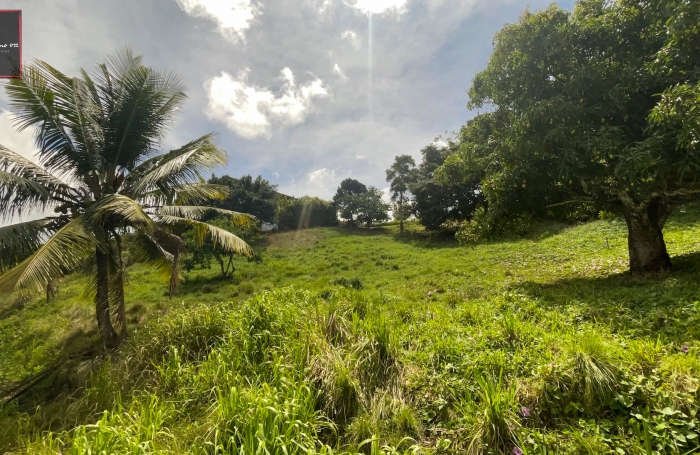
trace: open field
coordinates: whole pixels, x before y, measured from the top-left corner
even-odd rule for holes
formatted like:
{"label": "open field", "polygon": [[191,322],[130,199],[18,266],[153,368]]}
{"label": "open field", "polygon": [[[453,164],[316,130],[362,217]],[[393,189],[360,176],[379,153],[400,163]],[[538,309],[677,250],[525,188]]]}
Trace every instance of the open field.
{"label": "open field", "polygon": [[402,236],[395,225],[365,230],[322,229],[272,234],[262,242],[263,264],[238,260],[234,281],[219,281],[216,262],[211,268],[191,271],[172,302],[166,295],[166,284],[146,267],[131,265],[126,299],[132,334],[130,344],[106,362],[91,357],[100,352],[91,299],[83,296],[84,278],[72,276],[60,283],[57,299],[48,304],[42,296],[25,303],[7,302],[0,309],[0,382],[12,385],[58,364],[54,374],[0,410],[0,448],[30,453],[105,451],[117,453],[233,453],[238,448],[252,454],[264,440],[270,453],[352,452],[366,439],[377,439],[359,449],[379,453],[384,443],[400,450],[429,450],[445,453],[512,453],[516,445],[527,453],[690,453],[698,448],[697,425],[700,337],[700,209],[690,206],[675,212],[664,232],[676,270],[668,275],[636,279],[627,273],[626,225],[618,219],[577,226],[541,225],[533,236],[461,249],[452,239],[425,239],[416,228]]}

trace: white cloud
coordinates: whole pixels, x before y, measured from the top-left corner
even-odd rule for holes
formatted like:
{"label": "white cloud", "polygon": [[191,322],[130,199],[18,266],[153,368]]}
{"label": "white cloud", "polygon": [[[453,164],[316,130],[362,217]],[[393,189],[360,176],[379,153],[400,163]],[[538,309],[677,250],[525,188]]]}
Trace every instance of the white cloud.
{"label": "white cloud", "polygon": [[389,11],[393,11],[401,13],[405,11],[407,0],[344,0],[346,4],[361,11],[366,14],[381,14]]}
{"label": "white cloud", "polygon": [[343,72],[337,63],[336,63],[333,69],[333,74],[337,75],[340,79],[344,82],[348,81],[349,77]]}
{"label": "white cloud", "polygon": [[382,198],[384,202],[391,204],[391,190],[390,186],[388,186],[381,189],[382,194]]}
{"label": "white cloud", "polygon": [[317,78],[300,86],[296,85],[294,76],[290,68],[284,68],[281,73],[283,84],[280,92],[276,94],[266,88],[261,88],[247,84],[248,69],[244,70],[235,78],[226,72],[205,82],[204,86],[208,93],[209,102],[206,114],[210,118],[226,124],[228,128],[247,139],[254,139],[260,137],[270,138],[272,134],[272,121],[284,125],[295,125],[303,122],[311,109],[314,98],[325,97],[329,95],[328,91],[321,80]]}
{"label": "white cloud", "polygon": [[245,33],[250,27],[251,22],[257,18],[261,13],[261,7],[252,3],[252,0],[175,0],[183,11],[191,16],[196,17],[207,18],[217,23],[220,32],[231,41],[236,42],[245,38]]}
{"label": "white cloud", "polygon": [[312,5],[317,9],[319,13],[323,14],[328,8],[331,4],[333,2],[330,0],[312,0]]}
{"label": "white cloud", "polygon": [[326,179],[335,177],[335,171],[330,169],[330,171],[326,168],[322,168],[307,174],[308,181],[312,183],[323,183]]}
{"label": "white cloud", "polygon": [[273,175],[277,178],[281,177],[279,176],[281,175],[277,172],[273,172]]}
{"label": "white cloud", "polygon": [[355,32],[350,30],[346,30],[346,31],[342,33],[341,38],[344,39],[348,40],[353,47],[357,50],[361,47],[362,43],[361,44],[361,40]]}

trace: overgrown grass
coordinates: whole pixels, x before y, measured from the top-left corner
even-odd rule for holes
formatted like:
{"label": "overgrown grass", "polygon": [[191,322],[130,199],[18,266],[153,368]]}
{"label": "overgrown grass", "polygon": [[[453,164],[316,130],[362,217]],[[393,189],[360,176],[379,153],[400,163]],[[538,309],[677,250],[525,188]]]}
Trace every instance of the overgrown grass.
{"label": "overgrown grass", "polygon": [[64,280],[56,302],[48,304],[39,297],[23,307],[5,305],[0,323],[2,381],[20,381],[62,360],[58,368],[26,393],[0,409],[0,447],[19,453],[414,453],[514,453],[515,447],[527,454],[564,453],[686,454],[698,451],[700,303],[700,212],[689,206],[673,216],[664,232],[677,270],[670,274],[638,279],[626,273],[626,236],[622,220],[603,221],[575,227],[544,225],[529,239],[518,239],[461,249],[450,239],[428,239],[414,226],[401,236],[394,225],[368,230],[325,229],[271,235],[260,265],[240,261],[234,282],[217,281],[215,269],[194,270],[172,303],[165,295],[165,286],[146,269],[133,265],[128,303],[134,329],[129,345],[109,358],[97,357],[90,302],[83,299],[80,276]]}

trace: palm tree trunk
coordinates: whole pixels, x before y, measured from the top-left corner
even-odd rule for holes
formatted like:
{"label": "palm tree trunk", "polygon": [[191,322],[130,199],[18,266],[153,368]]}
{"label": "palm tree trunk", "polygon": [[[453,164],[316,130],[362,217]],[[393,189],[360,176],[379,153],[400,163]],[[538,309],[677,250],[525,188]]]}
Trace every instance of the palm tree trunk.
{"label": "palm tree trunk", "polygon": [[101,251],[99,247],[96,250],[97,280],[97,290],[95,300],[96,316],[98,325],[98,329],[104,345],[106,349],[112,349],[118,345],[118,336],[113,327],[110,316],[109,295],[109,255]]}
{"label": "palm tree trunk", "polygon": [[117,246],[118,257],[117,260],[117,265],[118,269],[114,284],[115,287],[114,292],[116,303],[118,305],[117,316],[117,327],[119,331],[119,337],[121,341],[128,337],[125,306],[124,283],[124,278],[125,272],[122,257],[121,237],[117,234],[113,232]]}
{"label": "palm tree trunk", "polygon": [[178,285],[179,277],[179,256],[180,252],[179,249],[175,249],[173,256],[173,261],[172,270],[169,289],[169,294],[170,300],[176,294]]}

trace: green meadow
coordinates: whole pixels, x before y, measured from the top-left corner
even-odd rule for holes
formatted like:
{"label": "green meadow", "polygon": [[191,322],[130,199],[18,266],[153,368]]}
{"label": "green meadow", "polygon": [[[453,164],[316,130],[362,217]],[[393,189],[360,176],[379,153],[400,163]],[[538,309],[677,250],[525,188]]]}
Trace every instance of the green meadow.
{"label": "green meadow", "polygon": [[676,211],[664,230],[674,272],[642,278],[628,274],[626,226],[620,218],[579,225],[539,224],[530,236],[464,248],[451,238],[431,237],[411,221],[402,235],[394,224],[367,229],[318,228],[265,235],[258,246],[263,263],[238,259],[233,280],[219,280],[218,265],[190,270],[172,300],[160,275],[142,264],[129,265],[126,298],[130,335],[127,346],[105,355],[95,326],[93,298],[85,295],[86,276],[76,273],[60,281],[55,299],[38,296],[25,302],[14,296],[0,307],[0,379],[8,398],[0,409],[0,450],[12,453],[265,453],[274,454],[345,453],[566,453],[686,454],[698,451],[700,356],[700,207],[689,205]]}

